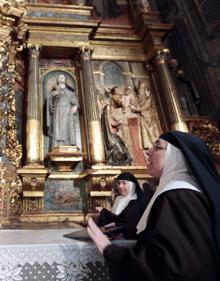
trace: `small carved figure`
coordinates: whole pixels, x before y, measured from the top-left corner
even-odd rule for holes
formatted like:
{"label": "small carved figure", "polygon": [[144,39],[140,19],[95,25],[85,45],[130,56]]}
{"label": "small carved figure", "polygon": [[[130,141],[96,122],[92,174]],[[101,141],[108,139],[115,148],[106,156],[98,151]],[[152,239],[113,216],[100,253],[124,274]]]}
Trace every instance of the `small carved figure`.
{"label": "small carved figure", "polygon": [[124,92],[123,96],[122,97],[122,103],[123,113],[129,113],[134,112],[137,106],[137,101],[134,95],[132,86],[126,86]]}

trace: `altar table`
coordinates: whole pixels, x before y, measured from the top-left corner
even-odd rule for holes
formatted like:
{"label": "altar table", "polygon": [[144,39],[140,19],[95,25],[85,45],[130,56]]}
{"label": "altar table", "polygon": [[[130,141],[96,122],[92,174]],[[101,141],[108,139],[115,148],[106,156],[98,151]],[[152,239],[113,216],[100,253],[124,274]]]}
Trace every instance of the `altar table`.
{"label": "altar table", "polygon": [[[109,273],[102,256],[98,251],[92,242],[80,241],[74,239],[64,238],[63,235],[72,231],[72,229],[69,228],[65,229],[48,229],[34,230],[12,229],[8,230],[2,229],[0,231],[0,281],[15,281],[19,280],[28,281],[111,281]],[[112,242],[124,245],[125,244],[131,246],[135,241],[130,241],[121,240]]]}

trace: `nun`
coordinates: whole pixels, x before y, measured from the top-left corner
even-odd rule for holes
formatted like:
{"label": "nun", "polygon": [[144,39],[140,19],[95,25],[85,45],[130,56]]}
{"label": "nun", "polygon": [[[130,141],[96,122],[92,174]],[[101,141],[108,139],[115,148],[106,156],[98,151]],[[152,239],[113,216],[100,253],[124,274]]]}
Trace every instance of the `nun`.
{"label": "nun", "polygon": [[99,250],[103,254],[113,281],[140,281],[215,281],[220,280],[219,270],[220,266],[219,258],[220,250],[220,182],[219,175],[215,167],[212,156],[204,142],[194,135],[177,131],[170,131],[160,136],[148,153],[148,173],[159,180],[159,185],[137,226],[137,242],[133,249],[113,244],[102,234],[90,218],[88,225],[88,232]]}
{"label": "nun", "polygon": [[96,207],[96,209],[99,213],[99,217],[97,223],[98,227],[105,227],[106,229],[114,227],[119,230],[120,230],[121,238],[130,239],[136,239],[136,226],[142,215],[146,206],[146,202],[144,194],[136,178],[132,173],[128,172],[124,172],[117,177],[117,189],[119,194],[116,198],[113,205],[111,211],[105,208],[101,207]]}

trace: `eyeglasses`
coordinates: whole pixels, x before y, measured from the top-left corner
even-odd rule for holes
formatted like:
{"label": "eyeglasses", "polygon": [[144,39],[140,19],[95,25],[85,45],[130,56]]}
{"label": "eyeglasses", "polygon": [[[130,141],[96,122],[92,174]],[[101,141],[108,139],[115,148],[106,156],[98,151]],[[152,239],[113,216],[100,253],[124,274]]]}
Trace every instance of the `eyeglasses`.
{"label": "eyeglasses", "polygon": [[157,143],[154,143],[152,147],[152,149],[154,149],[156,151],[166,150],[167,148],[168,147],[164,147]]}

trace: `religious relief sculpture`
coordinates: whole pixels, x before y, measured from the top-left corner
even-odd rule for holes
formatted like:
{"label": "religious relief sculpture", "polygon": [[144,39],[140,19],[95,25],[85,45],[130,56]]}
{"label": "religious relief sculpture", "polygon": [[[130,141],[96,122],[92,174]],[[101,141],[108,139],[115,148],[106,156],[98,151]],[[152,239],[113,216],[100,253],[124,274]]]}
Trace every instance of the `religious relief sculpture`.
{"label": "religious relief sculpture", "polygon": [[144,81],[139,81],[137,91],[137,98],[139,107],[137,108],[136,112],[139,113],[139,118],[141,134],[142,144],[142,148],[145,149],[149,149],[154,141],[155,141],[160,134],[161,129],[158,121],[158,117],[156,112],[156,108],[152,97],[150,89],[147,87],[147,83]]}
{"label": "religious relief sculpture", "polygon": [[134,4],[137,5],[135,6],[139,8],[141,12],[145,12],[143,13],[149,12],[150,8],[149,2],[146,0],[134,0]]}
{"label": "religious relief sculpture", "polygon": [[132,161],[130,154],[124,142],[119,134],[119,130],[122,122],[115,117],[113,113],[114,109],[122,107],[121,95],[117,91],[117,87],[113,87],[110,92],[110,104],[106,105],[103,110],[101,117],[101,123],[104,137],[105,147],[107,162],[110,165],[130,165]]}
{"label": "religious relief sculpture", "polygon": [[128,113],[135,112],[137,105],[137,100],[134,94],[132,86],[128,86],[130,85],[126,86],[125,85],[124,95],[123,93],[122,100],[122,112],[124,113]]}
{"label": "religious relief sculpture", "polygon": [[121,13],[121,11],[116,1],[117,0],[93,0],[92,3],[92,4],[96,9],[97,15],[104,19],[105,18],[114,18],[120,15]]}
{"label": "religious relief sculpture", "polygon": [[57,85],[54,86],[48,96],[47,101],[47,122],[48,134],[52,140],[52,147],[65,146],[71,146],[76,145],[76,114],[79,107],[78,99],[75,90],[66,84],[66,76],[63,74],[58,74],[57,79]]}

